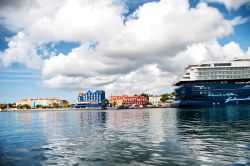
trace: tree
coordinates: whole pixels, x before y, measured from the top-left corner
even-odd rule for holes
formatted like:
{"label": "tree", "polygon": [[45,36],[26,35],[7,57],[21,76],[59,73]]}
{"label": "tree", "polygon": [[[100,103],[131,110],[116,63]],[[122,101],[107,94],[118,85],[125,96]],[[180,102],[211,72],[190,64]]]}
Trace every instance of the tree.
{"label": "tree", "polygon": [[5,104],[0,104],[0,108],[2,109],[6,109],[7,107],[7,105]]}
{"label": "tree", "polygon": [[49,107],[49,106],[42,105],[42,109],[50,108]]}
{"label": "tree", "polygon": [[105,99],[103,101],[102,99],[101,106],[102,104],[102,109],[106,109],[108,105],[108,101],[109,100]]}
{"label": "tree", "polygon": [[171,93],[170,92],[169,97],[173,97],[176,96],[176,92],[175,91]]}
{"label": "tree", "polygon": [[53,105],[53,108],[60,108],[59,104],[57,103],[53,103],[52,107]]}
{"label": "tree", "polygon": [[13,104],[9,103],[8,106],[8,108],[14,108]]}
{"label": "tree", "polygon": [[20,109],[31,109],[31,107],[27,104],[23,104],[25,105],[18,105],[17,108]]}
{"label": "tree", "polygon": [[169,97],[168,93],[164,94],[163,94],[160,100],[163,102],[166,102],[167,99],[168,101]]}
{"label": "tree", "polygon": [[149,95],[144,93],[143,94],[142,92],[140,96],[144,96],[148,101],[149,99]]}
{"label": "tree", "polygon": [[117,103],[117,101],[114,101],[110,104],[112,104],[112,107],[116,107]]}
{"label": "tree", "polygon": [[43,108],[43,106],[39,104],[35,106],[37,107],[35,108]]}
{"label": "tree", "polygon": [[25,104],[25,108],[27,109],[31,109],[31,106],[27,104]]}

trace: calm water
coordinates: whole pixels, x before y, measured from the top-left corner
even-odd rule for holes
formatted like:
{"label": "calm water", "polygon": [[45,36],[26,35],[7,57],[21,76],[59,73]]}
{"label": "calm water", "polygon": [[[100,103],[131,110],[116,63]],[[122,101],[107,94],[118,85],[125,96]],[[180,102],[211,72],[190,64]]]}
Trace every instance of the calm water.
{"label": "calm water", "polygon": [[134,110],[92,111],[74,111],[4,112],[0,113],[0,165],[71,165],[105,165],[109,166],[114,165],[250,165],[250,107],[233,107],[197,109],[156,109]]}

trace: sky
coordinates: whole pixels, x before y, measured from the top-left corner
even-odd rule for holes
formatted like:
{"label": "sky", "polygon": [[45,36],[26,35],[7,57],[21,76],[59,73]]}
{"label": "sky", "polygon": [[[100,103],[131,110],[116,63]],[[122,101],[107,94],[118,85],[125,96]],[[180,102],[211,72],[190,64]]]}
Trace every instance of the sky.
{"label": "sky", "polygon": [[104,89],[107,95],[131,95],[144,93],[155,94],[169,93],[173,91],[172,83],[188,64],[196,64],[206,61],[222,60],[250,56],[250,0],[125,0],[27,0],[0,0],[0,103],[16,102],[26,98],[55,97],[75,102],[77,98],[78,92],[94,91],[98,89]]}

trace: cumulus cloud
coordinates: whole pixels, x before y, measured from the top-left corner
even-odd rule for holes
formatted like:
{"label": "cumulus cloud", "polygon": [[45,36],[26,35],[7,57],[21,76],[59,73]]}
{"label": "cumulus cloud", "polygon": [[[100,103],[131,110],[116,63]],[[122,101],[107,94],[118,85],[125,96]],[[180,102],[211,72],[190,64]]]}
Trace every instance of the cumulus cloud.
{"label": "cumulus cloud", "polygon": [[7,67],[9,66],[13,63],[19,63],[28,67],[29,68],[40,69],[43,65],[43,61],[41,57],[37,55],[37,51],[34,45],[31,43],[30,42],[26,35],[22,32],[19,32],[17,35],[11,38],[8,44],[8,49],[7,49],[2,52],[0,52],[0,60],[2,61],[3,65]]}
{"label": "cumulus cloud", "polygon": [[246,53],[247,56],[250,56],[250,47],[248,47],[248,51]]}
{"label": "cumulus cloud", "polygon": [[40,19],[44,16],[48,17],[52,17],[55,12],[57,11],[59,7],[61,7],[64,2],[65,1],[57,0],[52,0],[54,1],[46,0],[41,1],[37,0],[3,0],[5,1],[1,1],[2,4],[0,8],[0,25],[4,26],[10,30],[16,32],[24,30],[28,28],[35,20]]}
{"label": "cumulus cloud", "polygon": [[232,42],[229,43],[223,47],[223,53],[226,58],[228,58],[232,59],[234,57],[242,57],[246,55],[247,55],[247,53],[243,53],[245,52],[240,48],[239,44],[232,41]]}
{"label": "cumulus cloud", "polygon": [[113,34],[119,33],[123,25],[123,22],[121,14],[123,9],[117,5],[112,5],[111,1],[107,0],[108,1],[100,1],[100,3],[96,3],[96,1],[92,1],[88,3],[79,1],[67,1],[51,16],[43,16],[42,18],[35,20],[32,24],[28,29],[29,33],[31,33],[34,40],[43,41],[59,40],[72,41],[78,41],[83,42],[108,40],[113,37]]}
{"label": "cumulus cloud", "polygon": [[71,89],[82,90],[104,88],[109,95],[127,94],[131,95],[141,93],[141,92],[157,94],[162,93],[167,91],[171,91],[171,83],[174,78],[174,75],[169,73],[165,71],[161,71],[156,64],[151,65],[147,65],[140,68],[127,74],[107,76],[107,75],[98,76],[84,77],[76,76],[74,77],[58,75],[44,81],[45,85],[56,88]]}
{"label": "cumulus cloud", "polygon": [[166,71],[162,71],[156,64],[150,64],[152,65],[147,65],[129,73],[129,74],[122,75],[115,81],[111,83],[105,85],[104,88],[108,90],[106,91],[111,95],[113,91],[113,95],[118,94],[129,94],[131,95],[141,93],[141,92],[153,94],[160,94],[164,92],[171,92],[172,88],[171,87],[172,82],[175,76],[172,74]]}
{"label": "cumulus cloud", "polygon": [[70,76],[58,75],[46,80],[44,80],[45,87],[46,86],[48,86],[54,88],[59,88],[72,90],[73,89],[78,90],[87,89],[85,90],[91,89],[100,88],[107,84],[109,84],[113,82],[117,76],[106,77],[100,76],[92,76],[88,77],[76,76]]}
{"label": "cumulus cloud", "polygon": [[233,10],[231,9],[235,10],[239,8],[241,6],[245,4],[250,2],[250,0],[204,0],[202,1],[210,2],[214,2],[224,4],[225,6],[228,10]]}
{"label": "cumulus cloud", "polygon": [[[165,89],[167,85],[170,85],[175,75],[180,73],[186,65],[203,61],[209,59],[217,59],[222,57],[223,53],[229,53],[225,50],[233,48],[235,54],[240,54],[237,43],[231,43],[224,48],[217,43],[217,40],[233,33],[234,26],[246,22],[245,18],[237,17],[231,20],[225,19],[222,13],[217,9],[209,6],[205,3],[200,3],[194,8],[190,8],[188,0],[180,0],[176,1],[164,0],[157,2],[146,3],[140,7],[126,18],[123,15],[126,9],[122,3],[115,3],[111,0],[78,0],[52,1],[46,0],[46,2],[33,1],[30,6],[23,4],[16,8],[13,6],[4,8],[0,13],[2,24],[15,30],[21,32],[14,36],[9,43],[9,48],[4,51],[1,55],[1,60],[7,66],[14,62],[18,62],[31,67],[42,65],[42,72],[45,85],[53,88],[76,89],[81,88],[102,87],[110,91],[120,93],[124,92],[129,93],[135,93],[139,91],[143,91],[147,92],[151,91],[158,92]],[[68,41],[79,42],[80,46],[71,50],[68,54],[58,53],[48,53],[45,48],[42,55],[37,55],[37,50],[48,43],[58,42],[59,41]],[[19,14],[27,10],[26,15],[22,15],[20,20],[16,20]],[[9,16],[4,12],[10,12]],[[13,56],[13,52],[19,54]],[[40,61],[42,56],[43,62]]]}
{"label": "cumulus cloud", "polygon": [[190,46],[185,50],[177,54],[174,59],[172,59],[173,62],[177,62],[176,61],[180,62],[181,66],[186,66],[190,64],[198,64],[202,62],[216,61],[231,60],[237,58],[239,58],[249,56],[249,53],[242,50],[239,45],[233,41],[223,46],[222,46],[216,41],[209,41],[211,42],[207,42],[195,44]]}

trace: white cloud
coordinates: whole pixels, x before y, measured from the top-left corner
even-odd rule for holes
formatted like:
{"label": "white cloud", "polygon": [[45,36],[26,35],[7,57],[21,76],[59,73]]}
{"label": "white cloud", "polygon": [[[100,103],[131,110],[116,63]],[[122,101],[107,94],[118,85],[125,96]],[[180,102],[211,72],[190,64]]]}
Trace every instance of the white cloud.
{"label": "white cloud", "polygon": [[237,43],[233,42],[233,41],[223,46],[222,46],[216,41],[211,41],[209,42],[200,43],[189,46],[186,50],[179,53],[172,59],[170,64],[172,64],[175,62],[179,62],[178,64],[181,66],[186,66],[192,64],[197,64],[203,62],[214,61],[219,60],[231,60],[235,58],[250,56],[248,52],[244,52]]}
{"label": "white cloud", "polygon": [[[180,73],[185,66],[189,64],[196,63],[209,59],[222,58],[221,47],[217,42],[207,42],[227,35],[233,32],[233,26],[243,21],[238,17],[233,20],[225,20],[219,11],[204,4],[200,4],[197,8],[190,10],[187,1],[162,1],[158,3],[152,3],[146,4],[140,8],[133,14],[133,18],[128,19],[124,26],[120,28],[121,33],[111,32],[113,38],[104,38],[108,40],[100,40],[95,50],[89,48],[87,44],[84,44],[67,55],[60,55],[46,60],[43,71],[44,77],[49,77],[46,82],[48,86],[59,87],[67,85],[67,79],[65,79],[66,85],[62,79],[56,83],[51,80],[61,78],[61,74],[67,76],[72,76],[85,78],[79,82],[73,80],[71,87],[77,86],[82,88],[100,86],[94,79],[89,80],[90,76],[100,75],[99,79],[103,82],[104,87],[108,92],[112,92],[117,94],[126,93],[132,94],[138,92],[156,92],[163,91],[167,87],[166,82],[170,83],[173,81],[175,74]],[[171,75],[166,71],[174,71]],[[111,82],[104,81],[107,77]],[[187,50],[180,52],[187,46]],[[152,83],[149,82],[152,77]],[[155,66],[151,64],[159,64]]]}
{"label": "white cloud", "polygon": [[[111,74],[123,72],[129,72],[138,68],[138,65],[158,62],[163,64],[168,63],[159,61],[158,59],[175,56],[178,51],[183,49],[188,45],[196,43],[220,38],[233,32],[233,26],[242,21],[241,19],[237,18],[233,20],[225,20],[222,15],[217,9],[209,7],[205,4],[200,4],[196,9],[189,9],[188,1],[159,1],[161,2],[148,3],[139,8],[132,16],[138,19],[129,18],[125,25],[122,24],[123,20],[119,17],[115,22],[119,22],[113,24],[111,19],[109,22],[112,28],[113,25],[118,25],[118,30],[109,29],[108,31],[96,30],[96,26],[91,25],[95,31],[95,35],[99,35],[99,38],[94,36],[88,37],[85,35],[76,35],[79,39],[77,40],[87,39],[90,41],[96,41],[97,39],[98,44],[95,51],[88,48],[88,43],[83,43],[78,49],[74,50],[68,55],[62,55],[46,60],[43,73],[46,75],[66,73],[84,74],[93,72],[93,74],[100,73],[106,73],[110,72]],[[91,28],[83,28],[75,32],[93,34],[88,30]],[[65,31],[58,28],[58,34],[65,34]],[[55,22],[51,25],[57,24],[58,20],[56,19],[50,22]],[[97,28],[105,29],[105,26],[97,26]],[[108,35],[110,37],[103,37],[103,33]],[[69,67],[74,64],[80,67]],[[98,68],[91,68],[91,66],[98,66]],[[88,14],[84,13],[82,18]],[[90,21],[93,22],[100,22],[98,21]],[[62,64],[60,65],[53,65],[55,64]],[[91,11],[88,15],[91,15]]]}
{"label": "white cloud", "polygon": [[44,16],[39,19],[35,20],[28,29],[29,33],[31,33],[34,40],[43,41],[59,40],[74,41],[78,41],[82,42],[107,40],[113,37],[112,34],[119,33],[123,25],[123,22],[121,14],[123,9],[118,5],[114,5],[108,0],[107,3],[94,3],[97,1],[90,2],[89,4],[82,1],[67,1],[51,16]]}
{"label": "white cloud", "polygon": [[[37,55],[36,50],[40,48],[44,52],[42,57],[45,58],[42,70],[45,85],[54,88],[69,88],[76,89],[81,88],[102,87],[116,93],[135,93],[139,91],[143,92],[159,92],[167,87],[166,82],[171,83],[175,75],[182,71],[185,65],[196,63],[204,60],[221,58],[223,52],[229,48],[233,48],[237,54],[237,43],[231,44],[225,48],[219,45],[216,40],[232,34],[234,26],[245,22],[246,20],[239,17],[229,20],[225,19],[222,13],[217,9],[209,6],[205,3],[198,4],[196,8],[190,8],[188,0],[162,0],[158,2],[147,3],[140,7],[124,21],[122,14],[125,10],[121,3],[114,4],[112,0],[89,0],[85,1],[77,0],[67,0],[58,2],[48,2],[51,7],[46,7],[48,4],[35,1],[32,7],[25,5],[19,8],[15,8],[16,12],[10,8],[3,9],[3,11],[8,11],[10,15],[2,14],[5,12],[0,12],[4,24],[18,30],[22,29],[23,32],[11,39],[19,43],[14,46],[9,43],[10,47],[4,51],[1,58],[5,65],[9,65],[14,62],[18,62],[26,65],[30,67],[38,66],[38,64],[29,64],[28,61],[33,58],[35,62],[40,62],[41,57]],[[74,49],[68,54],[60,54],[49,53],[42,46],[47,43],[58,41],[75,41],[80,43],[79,47]],[[21,21],[15,20],[25,8],[28,15],[22,16]],[[19,52],[18,58],[13,58],[9,52]],[[95,43],[94,47],[90,46]],[[37,9],[37,13],[33,12]],[[22,33],[24,37],[20,37]]]}
{"label": "white cloud", "polygon": [[152,65],[148,65],[141,67],[141,68],[131,72],[131,73],[120,76],[117,80],[112,83],[105,85],[104,87],[110,95],[111,92],[113,96],[114,95],[120,95],[125,94],[132,95],[141,93],[160,94],[166,92],[171,92],[172,90],[171,86],[172,82],[174,79],[174,75],[165,71],[160,70],[157,65],[153,64]]}
{"label": "white cloud", "polygon": [[71,76],[58,75],[48,79],[44,80],[45,87],[46,86],[48,86],[54,88],[71,89],[69,90],[76,89],[76,90],[83,89],[93,89],[102,87],[106,84],[108,84],[112,82],[112,80],[114,80],[116,76],[109,77],[93,76],[89,77]]}
{"label": "white cloud", "polygon": [[27,37],[23,32],[19,32],[17,35],[11,38],[8,44],[8,49],[7,49],[2,52],[0,52],[0,60],[2,61],[3,65],[7,67],[11,65],[13,63],[19,63],[28,67],[29,68],[33,68],[38,69],[42,67],[43,65],[43,60],[37,54],[35,46],[31,43]]}
{"label": "white cloud", "polygon": [[[181,74],[185,66],[192,64],[197,64],[206,61],[225,60],[225,54],[227,59],[232,59],[236,57],[246,56],[250,56],[249,52],[250,46],[248,52],[244,52],[237,43],[233,42],[228,43],[224,46],[219,45],[217,41],[211,41],[209,42],[199,43],[189,46],[183,51],[179,52],[176,56],[172,58],[168,58],[165,64],[168,66],[168,70],[161,70],[157,64],[152,64],[140,66],[136,70],[132,70],[125,74],[108,75],[104,74],[100,76],[70,76],[56,75],[50,78],[45,79],[44,83],[47,86],[55,88],[72,89],[82,90],[104,88],[109,95],[113,95],[130,94],[128,95],[138,94],[142,92],[154,94],[159,94],[165,92],[172,92],[171,83],[174,81],[176,74]],[[78,68],[75,72],[69,73],[62,73],[65,75],[72,75],[73,73],[77,74]],[[91,75],[98,75],[99,71],[98,71]],[[56,63],[55,66],[59,66]],[[73,64],[72,67],[76,67]],[[171,72],[172,69],[175,72]]]}
{"label": "white cloud", "polygon": [[230,34],[233,32],[233,26],[238,24],[242,20],[237,18],[231,21],[224,19],[222,14],[217,9],[209,7],[203,3],[194,9],[189,9],[188,1],[161,1],[158,3],[150,3],[146,4],[137,10],[137,11],[132,15],[138,19],[129,19],[121,34],[116,34],[112,40],[100,43],[99,48],[105,52],[106,52],[108,48],[108,52],[117,56],[125,56],[132,58],[143,56],[161,55],[164,56],[174,56],[177,51],[184,48],[188,45],[198,42],[221,38]]}
{"label": "white cloud", "polygon": [[246,53],[247,56],[250,56],[250,47],[248,47],[248,51]]}
{"label": "white cloud", "polygon": [[245,52],[240,48],[239,44],[232,41],[232,42],[229,43],[223,47],[223,53],[226,58],[230,58],[231,59],[235,57],[242,57],[247,55],[247,53],[243,53]]}
{"label": "white cloud", "polygon": [[44,16],[51,17],[65,1],[57,0],[52,0],[54,1],[49,0],[45,0],[41,1],[37,0],[12,0],[10,1],[5,1],[8,3],[0,5],[0,18],[1,22],[0,24],[3,25],[9,29],[13,31],[20,31],[25,29],[31,25],[34,21],[43,17]]}
{"label": "white cloud", "polygon": [[225,6],[228,10],[233,10],[231,9],[235,10],[239,8],[241,6],[249,2],[250,2],[250,0],[204,0],[202,1],[210,2],[214,2],[224,4]]}
{"label": "white cloud", "polygon": [[169,88],[175,76],[167,72],[162,71],[155,65],[148,65],[124,75],[115,75],[109,76],[105,75],[101,76],[83,77],[80,76],[70,77],[58,75],[44,81],[44,85],[55,88],[72,89],[82,90],[104,88],[109,95],[116,95],[127,94],[131,95],[136,94],[143,92],[157,94],[165,92],[170,92],[172,88]]}

